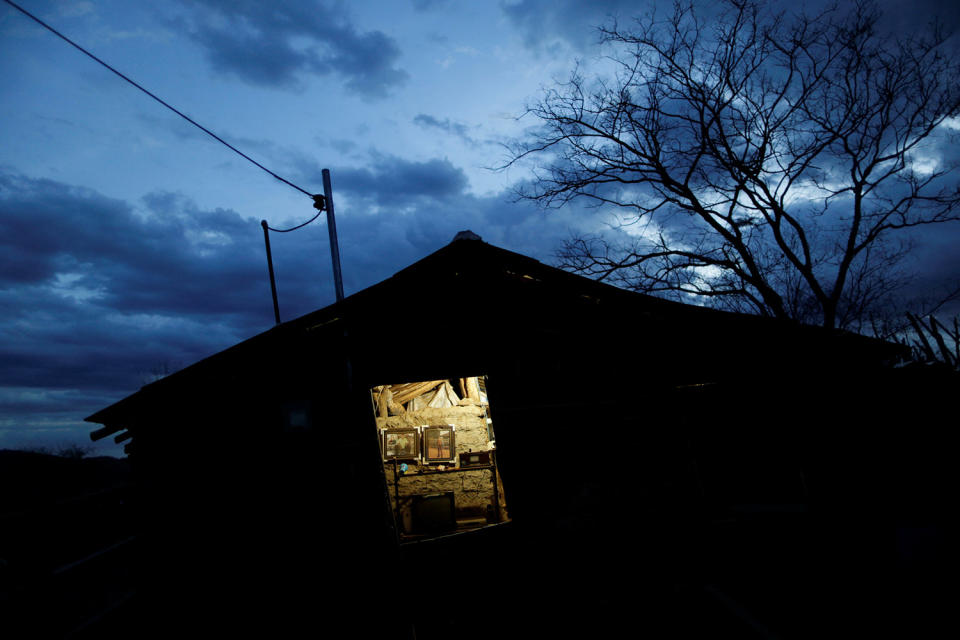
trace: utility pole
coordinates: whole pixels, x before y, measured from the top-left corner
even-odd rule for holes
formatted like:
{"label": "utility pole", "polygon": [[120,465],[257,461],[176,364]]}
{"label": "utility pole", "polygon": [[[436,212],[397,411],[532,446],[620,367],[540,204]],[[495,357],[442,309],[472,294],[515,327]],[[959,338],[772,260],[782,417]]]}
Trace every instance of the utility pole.
{"label": "utility pole", "polygon": [[281,323],[279,311],[278,299],[269,237],[268,223],[262,219],[261,224],[263,229],[269,275],[272,297],[275,319],[275,324],[279,325]]}
{"label": "utility pole", "polygon": [[343,300],[344,296],[339,251],[335,219],[330,173],[328,169],[322,169],[322,175],[323,187],[329,237],[335,289],[337,302]]}
{"label": "utility pole", "polygon": [[311,196],[314,202],[313,206],[318,212],[311,220],[290,229],[274,229],[268,225],[266,219],[261,221],[264,237],[275,319],[277,326],[281,323],[280,318],[277,291],[269,237],[269,230],[285,233],[299,229],[316,219],[322,211],[326,211],[336,299],[339,303],[344,297],[340,259],[332,193],[330,174],[329,169],[322,169],[322,177],[324,194],[316,194]]}

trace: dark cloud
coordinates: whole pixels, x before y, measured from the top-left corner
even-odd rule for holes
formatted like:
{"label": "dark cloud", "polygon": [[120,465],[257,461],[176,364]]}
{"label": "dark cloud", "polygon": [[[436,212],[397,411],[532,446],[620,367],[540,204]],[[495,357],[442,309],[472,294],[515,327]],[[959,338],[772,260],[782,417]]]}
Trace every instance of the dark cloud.
{"label": "dark cloud", "polygon": [[938,20],[945,29],[956,34],[960,26],[960,4],[952,0],[912,0],[908,3],[901,0],[878,0],[877,5],[882,12],[881,25],[894,32],[909,32],[928,27],[934,19]]}
{"label": "dark cloud", "polygon": [[413,123],[427,130],[437,130],[454,136],[471,146],[475,146],[478,144],[469,133],[470,128],[466,125],[462,123],[454,122],[447,118],[440,120],[430,115],[421,113],[414,117]]}
{"label": "dark cloud", "polygon": [[[105,198],[95,193],[48,180],[34,180],[3,172],[0,176],[0,283],[5,284],[20,282],[33,283],[52,277],[55,272],[75,261],[78,255],[66,249],[79,246],[81,257],[95,254],[89,246],[113,221],[130,217],[131,211],[121,202]],[[81,219],[86,209],[96,210],[96,215]],[[80,201],[85,206],[79,211],[72,211],[71,207]]]}
{"label": "dark cloud", "polygon": [[54,452],[70,445],[77,445],[92,450],[93,455],[122,455],[122,445],[117,445],[110,439],[96,443],[91,442],[89,436],[92,426],[82,421],[84,417],[116,401],[117,397],[110,393],[101,393],[84,389],[56,389],[10,386],[0,386],[0,449],[30,449],[45,448]]}
{"label": "dark cloud", "polygon": [[[5,364],[0,379],[3,384],[85,384],[93,387],[116,384],[133,371],[173,352],[191,361],[234,339],[267,327],[268,304],[256,305],[267,298],[259,224],[227,209],[201,210],[179,195],[158,193],[144,197],[145,208],[136,209],[127,203],[50,180],[39,180],[0,172],[0,254],[4,262],[0,275],[0,328],[17,339],[2,342],[0,358]],[[203,326],[223,326],[219,336],[202,331]]]}
{"label": "dark cloud", "polygon": [[648,9],[648,5],[629,0],[597,0],[593,2],[583,2],[579,0],[517,0],[501,2],[501,9],[509,19],[523,34],[525,43],[530,49],[554,51],[558,41],[578,50],[583,50],[597,43],[598,39],[596,28],[609,22],[611,18],[626,18]]}
{"label": "dark cloud", "polygon": [[208,308],[210,303],[198,280],[219,282],[233,290],[254,274],[246,264],[248,251],[256,239],[257,222],[242,218],[236,212],[220,209],[204,212],[171,194],[152,194],[144,199],[149,216],[137,212],[127,203],[49,180],[35,180],[11,174],[0,174],[0,283],[9,284],[60,284],[102,298],[119,309],[132,304],[140,311],[190,313]]}
{"label": "dark cloud", "polygon": [[[364,167],[356,168],[347,167],[330,171],[335,177],[335,192],[344,191],[360,199],[374,202],[380,206],[398,206],[408,208],[424,199],[448,201],[464,193],[469,181],[463,171],[446,159],[432,159],[424,162],[410,161],[396,156],[374,154],[373,160]],[[303,161],[300,168],[304,181],[308,183],[320,183],[320,167]]]}
{"label": "dark cloud", "polygon": [[327,144],[342,155],[350,155],[357,147],[357,143],[353,140],[342,138],[333,138],[328,140],[320,138],[320,144]]}
{"label": "dark cloud", "polygon": [[297,86],[303,74],[323,76],[337,75],[342,78],[347,89],[366,98],[383,98],[393,89],[403,84],[408,77],[406,72],[396,66],[401,53],[396,41],[380,31],[361,32],[350,22],[342,5],[319,2],[261,2],[254,0],[200,0],[189,5],[197,10],[184,20],[191,37],[202,46],[215,70],[232,74],[252,84],[271,87],[288,88]]}
{"label": "dark cloud", "polygon": [[0,294],[3,303],[14,302],[29,305],[20,322],[3,316],[0,322],[6,332],[15,332],[17,340],[0,343],[0,358],[5,363],[0,375],[0,386],[59,390],[70,389],[103,393],[109,389],[120,395],[131,392],[144,383],[149,371],[164,362],[192,362],[230,344],[230,340],[239,337],[236,328],[209,318],[210,323],[146,314],[119,314],[99,305],[76,302],[64,304],[48,293],[23,291],[20,295]]}
{"label": "dark cloud", "polygon": [[[670,3],[639,2],[628,0],[597,0],[593,2],[582,2],[578,0],[501,0],[501,10],[523,35],[525,44],[532,49],[556,53],[558,42],[577,50],[585,50],[596,44],[598,37],[596,28],[615,20],[624,25],[655,7],[657,11],[665,15],[673,9]],[[925,28],[935,16],[950,33],[960,31],[960,3],[950,0],[919,0],[908,2],[901,0],[878,0],[876,4],[883,14],[881,26],[894,32],[903,33]],[[701,14],[709,15],[720,10],[722,4],[713,0],[693,0]],[[829,0],[812,0],[801,5],[811,12],[829,4]],[[779,7],[792,12],[800,7],[797,3],[779,0]]]}
{"label": "dark cloud", "polygon": [[412,4],[417,11],[427,11],[440,8],[441,7],[449,5],[449,0],[411,0]]}

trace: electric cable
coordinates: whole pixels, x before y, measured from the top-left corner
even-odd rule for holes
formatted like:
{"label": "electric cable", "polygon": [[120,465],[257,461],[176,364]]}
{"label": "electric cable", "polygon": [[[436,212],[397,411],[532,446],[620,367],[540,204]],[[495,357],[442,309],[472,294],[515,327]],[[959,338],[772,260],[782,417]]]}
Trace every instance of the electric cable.
{"label": "electric cable", "polygon": [[[280,181],[308,196],[315,199],[315,196],[292,182],[278,175],[244,153],[157,96],[107,63],[88,51],[78,44],[23,8],[18,5],[11,0],[3,0],[9,5],[37,23],[138,89],[159,103],[175,113],[239,155]],[[319,213],[310,220],[296,227],[285,230],[270,229],[279,232],[286,232],[295,230],[315,220]]]}
{"label": "electric cable", "polygon": [[303,223],[294,227],[286,229],[278,229],[271,227],[268,224],[266,228],[272,231],[280,233],[285,233],[297,230],[307,225],[316,220],[323,211],[324,210],[318,210],[318,213],[310,219]]}

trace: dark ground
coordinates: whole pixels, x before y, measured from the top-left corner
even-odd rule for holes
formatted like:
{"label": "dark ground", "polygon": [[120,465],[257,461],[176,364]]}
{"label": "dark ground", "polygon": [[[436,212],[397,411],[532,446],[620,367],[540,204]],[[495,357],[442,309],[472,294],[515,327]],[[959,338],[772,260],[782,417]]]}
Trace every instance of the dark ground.
{"label": "dark ground", "polygon": [[[186,600],[172,583],[161,598],[136,596],[68,637],[91,638],[150,637],[152,633],[240,633],[249,631],[273,637],[297,637],[302,631],[322,637],[415,637],[421,640],[445,638],[598,638],[615,636],[661,638],[817,638],[892,637],[953,638],[956,631],[949,592],[933,572],[904,571],[886,576],[880,567],[826,567],[810,558],[788,557],[747,564],[747,551],[728,546],[729,555],[709,568],[691,563],[672,564],[670,552],[631,557],[615,539],[606,549],[585,538],[594,551],[585,554],[567,539],[558,544],[525,542],[525,534],[506,525],[471,536],[406,548],[404,562],[349,585],[315,571],[315,580],[294,582],[301,571],[280,572],[281,579],[256,579],[247,574],[207,586],[199,600]],[[424,570],[424,566],[452,568],[444,571]],[[766,524],[762,536],[775,535]],[[462,558],[488,558],[465,563]],[[237,589],[236,580],[250,580]],[[177,617],[178,609],[193,612]]]}
{"label": "dark ground", "polygon": [[166,585],[141,570],[150,563],[133,515],[127,462],[114,459],[65,460],[46,455],[1,451],[0,456],[0,608],[4,638],[137,638],[255,631],[277,637],[308,634],[330,637],[391,637],[442,638],[521,637],[592,638],[619,635],[658,638],[814,638],[882,636],[905,637],[955,637],[950,522],[873,522],[807,512],[741,513],[665,528],[654,518],[601,522],[588,511],[535,530],[511,523],[429,543],[404,545],[402,558],[356,564],[332,550],[300,563],[296,550],[248,547],[218,569],[204,568],[202,558],[166,575]]}
{"label": "dark ground", "polygon": [[117,544],[133,535],[129,498],[130,467],[126,460],[106,457],[84,458],[67,458],[42,453],[0,450],[0,618],[10,637],[61,637],[131,591],[132,579],[129,564],[129,545]]}

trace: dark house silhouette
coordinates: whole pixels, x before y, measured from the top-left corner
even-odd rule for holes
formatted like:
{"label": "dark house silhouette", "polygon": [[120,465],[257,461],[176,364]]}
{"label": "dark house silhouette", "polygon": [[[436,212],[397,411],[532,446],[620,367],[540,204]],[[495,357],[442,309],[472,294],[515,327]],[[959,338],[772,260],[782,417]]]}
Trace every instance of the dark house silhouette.
{"label": "dark house silhouette", "polygon": [[[951,378],[897,364],[908,355],[901,347],[857,335],[691,306],[626,291],[568,273],[463,234],[448,245],[385,280],[334,304],[276,327],[151,384],[86,419],[103,425],[93,439],[124,432],[138,482],[143,546],[141,573],[150,620],[170,622],[196,615],[213,629],[308,625],[366,637],[376,632],[471,637],[523,630],[565,636],[605,632],[631,618],[641,627],[686,631],[713,624],[693,600],[736,601],[730,624],[791,626],[800,634],[841,613],[860,631],[876,619],[881,598],[902,603],[896,583],[906,575],[932,580],[935,570],[904,561],[912,527],[942,532],[946,460],[934,415],[956,384]],[[377,385],[484,375],[496,437],[496,459],[511,522],[427,541],[401,542],[387,487],[370,390]]]}

